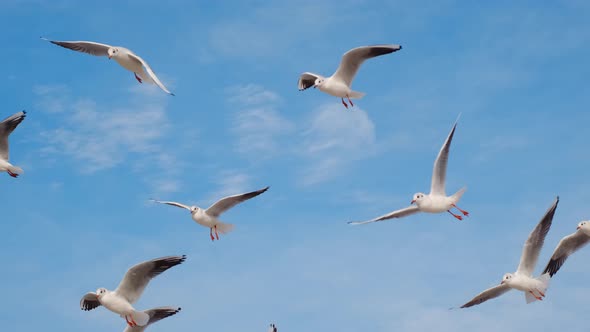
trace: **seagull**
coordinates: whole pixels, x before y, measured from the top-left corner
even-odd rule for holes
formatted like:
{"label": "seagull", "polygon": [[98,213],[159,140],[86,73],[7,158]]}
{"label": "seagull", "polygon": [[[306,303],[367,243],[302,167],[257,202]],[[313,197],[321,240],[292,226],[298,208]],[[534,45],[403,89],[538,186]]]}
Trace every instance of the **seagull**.
{"label": "seagull", "polygon": [[109,59],[113,59],[124,68],[134,73],[136,80],[140,83],[146,82],[155,84],[165,92],[173,96],[175,95],[169,91],[158,78],[146,61],[127,48],[88,41],[56,41],[41,37],[42,39],[59,46],[72,50],[89,54],[96,56],[108,56]]}
{"label": "seagull", "polygon": [[150,325],[158,321],[176,314],[182,309],[179,307],[158,307],[160,308],[155,308],[144,311],[144,313],[148,315],[149,319],[145,326],[133,326],[135,327],[128,326],[123,332],[142,332]]}
{"label": "seagull", "polygon": [[24,171],[19,167],[15,166],[9,163],[9,142],[8,138],[9,136],[19,124],[23,121],[26,116],[26,111],[21,111],[10,116],[3,120],[0,124],[0,171],[5,171],[11,176],[16,178]]}
{"label": "seagull", "polygon": [[186,255],[180,256],[169,256],[155,259],[138,264],[129,269],[116,290],[112,291],[102,288],[97,289],[96,293],[90,292],[84,295],[80,302],[81,309],[85,311],[90,311],[102,305],[111,311],[118,314],[126,320],[129,327],[142,326],[146,326],[153,317],[149,312],[136,311],[132,305],[139,299],[150,280],[172,267],[180,264],[185,261]]}
{"label": "seagull", "polygon": [[590,242],[590,221],[582,221],[578,224],[576,232],[570,235],[565,237],[560,241],[543,273],[549,273],[552,278],[565,262],[569,256]]}
{"label": "seagull", "polygon": [[251,192],[230,196],[221,199],[208,208],[207,209],[203,209],[196,206],[188,206],[177,202],[167,201],[162,201],[151,199],[154,202],[178,207],[186,209],[190,211],[192,218],[195,222],[203,226],[210,228],[210,237],[213,242],[215,239],[219,240],[218,232],[225,234],[233,230],[234,226],[235,225],[222,222],[218,219],[221,214],[238,204],[255,197],[267,191],[269,188],[268,186],[259,190]]}
{"label": "seagull", "polygon": [[439,213],[447,211],[457,219],[462,220],[463,216],[450,212],[453,207],[460,211],[464,216],[468,216],[469,212],[461,209],[456,205],[464,193],[466,189],[465,187],[461,189],[451,196],[446,196],[445,189],[446,172],[447,168],[448,158],[451,143],[456,127],[457,123],[456,121],[453,127],[442,147],[434,164],[431,185],[431,189],[429,194],[419,193],[414,194],[410,206],[384,215],[371,220],[358,222],[347,222],[354,225],[364,224],[386,220],[394,218],[400,218],[420,212],[435,213]]}
{"label": "seagull", "polygon": [[271,323],[269,328],[268,331],[269,332],[276,332],[278,331],[276,325],[272,323]]}
{"label": "seagull", "polygon": [[398,51],[402,49],[402,45],[375,45],[371,46],[363,46],[352,49],[345,53],[342,58],[339,67],[333,75],[327,78],[320,75],[308,72],[302,73],[297,84],[300,91],[306,90],[311,87],[317,88],[321,91],[336,97],[340,97],[343,105],[348,109],[348,105],[343,98],[347,98],[351,106],[355,106],[350,98],[355,98],[359,99],[363,97],[365,93],[354,91],[351,88],[352,81],[361,65],[365,60]]}
{"label": "seagull", "polygon": [[486,301],[497,297],[512,289],[516,289],[525,292],[526,303],[530,303],[536,300],[542,300],[549,285],[550,275],[544,272],[539,278],[532,278],[532,273],[536,264],[546,236],[551,226],[555,211],[559,201],[558,196],[538,224],[530,234],[524,245],[519,265],[515,274],[507,273],[504,275],[500,284],[484,291],[462,306],[460,308],[465,308],[480,304]]}

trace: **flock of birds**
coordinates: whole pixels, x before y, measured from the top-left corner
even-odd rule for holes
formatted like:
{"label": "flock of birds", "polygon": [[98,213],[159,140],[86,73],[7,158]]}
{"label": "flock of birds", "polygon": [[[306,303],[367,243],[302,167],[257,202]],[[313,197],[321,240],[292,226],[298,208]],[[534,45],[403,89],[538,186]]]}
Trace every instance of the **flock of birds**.
{"label": "flock of birds", "polygon": [[[561,240],[541,275],[535,278],[532,274],[537,263],[540,252],[550,228],[559,200],[558,196],[525,241],[519,266],[514,274],[508,273],[503,276],[500,284],[482,292],[460,307],[465,308],[480,304],[514,289],[524,292],[527,304],[544,298],[550,281],[571,254],[590,242],[590,221],[583,221],[578,224],[577,231]],[[153,323],[176,314],[182,309],[178,307],[159,307],[143,311],[136,310],[133,305],[140,297],[150,281],[165,271],[184,262],[186,255],[161,257],[132,266],[114,291],[102,288],[84,295],[80,303],[81,309],[87,311],[102,306],[126,319],[127,325],[126,332],[140,332]],[[415,193],[409,206],[367,221],[348,222],[355,225],[371,223],[396,218],[402,218],[419,212],[434,213],[449,212],[455,219],[462,220],[470,213],[456,206],[467,188],[463,188],[447,197],[445,186],[447,165],[451,143],[457,127],[457,119],[443,145],[434,163],[430,193]],[[345,53],[336,72],[328,78],[309,72],[302,73],[297,84],[300,91],[312,87],[338,98],[347,109],[354,106],[351,99],[362,98],[365,94],[351,89],[352,82],[362,64],[365,60],[402,50],[401,45],[375,45],[355,48]],[[72,50],[98,56],[106,56],[134,74],[137,81],[155,84],[166,93],[174,96],[157,77],[146,61],[127,48],[87,41],[57,41],[41,38],[56,45]],[[219,219],[224,212],[241,203],[267,191],[269,186],[258,190],[222,198],[207,209],[171,201],[151,200],[155,202],[187,209],[196,223],[210,229],[210,240],[219,240],[219,233],[226,234],[233,230],[234,226]],[[26,117],[26,111],[21,111],[6,118],[0,124],[0,169],[16,179],[24,171],[9,162],[9,136]],[[270,324],[268,332],[277,332],[276,324]],[[460,213],[452,213],[454,208]]]}

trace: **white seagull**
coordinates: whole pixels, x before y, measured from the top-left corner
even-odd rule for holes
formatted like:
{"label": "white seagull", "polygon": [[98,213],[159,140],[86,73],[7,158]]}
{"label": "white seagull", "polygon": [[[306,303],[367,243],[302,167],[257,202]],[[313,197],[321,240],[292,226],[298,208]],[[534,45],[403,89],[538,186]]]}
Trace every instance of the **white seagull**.
{"label": "white seagull", "polygon": [[207,209],[203,209],[196,206],[188,206],[177,202],[167,201],[161,201],[152,199],[152,201],[163,204],[171,205],[189,210],[194,221],[203,226],[210,228],[210,237],[212,241],[216,239],[219,240],[218,232],[225,234],[233,230],[234,225],[232,224],[225,223],[219,220],[219,216],[226,211],[238,204],[255,197],[263,193],[269,189],[268,185],[267,187],[256,191],[230,196],[221,199],[208,208]]}
{"label": "white seagull", "polygon": [[273,323],[271,323],[269,327],[268,332],[277,332],[278,330],[275,324]]}
{"label": "white seagull", "polygon": [[158,321],[176,314],[182,309],[179,307],[158,307],[160,308],[155,308],[143,311],[149,316],[149,320],[145,326],[128,326],[123,332],[142,332],[150,325]]}
{"label": "white seagull", "polygon": [[336,97],[340,97],[343,105],[347,108],[349,107],[343,98],[347,98],[351,106],[354,106],[350,98],[361,98],[366,94],[364,93],[351,90],[352,82],[358,70],[363,62],[368,59],[402,50],[402,45],[374,45],[372,46],[364,46],[355,48],[350,50],[344,54],[337,70],[332,76],[326,78],[320,75],[308,72],[302,73],[297,84],[300,91],[306,90],[311,87],[317,88],[321,91]]}
{"label": "white seagull", "polygon": [[164,91],[169,94],[175,96],[163,84],[158,78],[146,61],[127,48],[88,41],[56,41],[41,37],[42,39],[50,42],[56,45],[72,50],[89,54],[96,56],[106,56],[110,59],[113,59],[124,68],[134,73],[137,80],[140,83],[146,82],[155,84]]}
{"label": "white seagull", "polygon": [[462,306],[460,308],[465,308],[480,304],[486,301],[497,297],[512,289],[516,289],[525,292],[526,303],[530,303],[536,300],[542,300],[549,285],[550,277],[549,273],[544,273],[537,278],[533,278],[532,274],[537,261],[546,236],[551,226],[555,211],[559,201],[558,196],[538,224],[530,234],[524,245],[519,265],[515,274],[507,273],[503,276],[500,285],[491,288],[484,291]]}
{"label": "white seagull", "polygon": [[22,111],[8,117],[1,122],[0,123],[0,171],[5,171],[11,176],[16,178],[24,171],[19,167],[15,166],[9,163],[9,136],[19,124],[23,121],[26,116],[26,111]]}
{"label": "white seagull", "polygon": [[560,241],[543,273],[549,273],[552,278],[558,271],[565,262],[569,256],[590,242],[590,221],[582,221],[578,224],[576,232],[570,235],[565,237]]}
{"label": "white seagull", "polygon": [[347,222],[350,224],[356,225],[369,223],[408,216],[419,212],[436,213],[440,213],[446,211],[459,220],[463,220],[463,217],[450,211],[453,207],[460,211],[465,217],[470,214],[466,211],[461,209],[456,205],[464,193],[466,189],[465,187],[461,189],[451,196],[446,196],[445,187],[446,173],[449,153],[451,142],[456,128],[457,122],[456,121],[453,127],[442,147],[434,164],[431,185],[431,189],[429,194],[419,193],[414,194],[410,206],[367,221],[357,222]]}
{"label": "white seagull", "polygon": [[150,280],[172,267],[180,264],[185,261],[186,255],[180,256],[169,256],[155,259],[138,264],[129,269],[121,282],[115,291],[110,291],[104,288],[97,289],[96,293],[90,292],[84,295],[80,302],[81,309],[87,311],[94,309],[101,305],[113,312],[118,314],[125,319],[130,327],[139,326],[146,326],[149,322],[151,317],[149,313],[135,310],[132,305],[139,299]]}

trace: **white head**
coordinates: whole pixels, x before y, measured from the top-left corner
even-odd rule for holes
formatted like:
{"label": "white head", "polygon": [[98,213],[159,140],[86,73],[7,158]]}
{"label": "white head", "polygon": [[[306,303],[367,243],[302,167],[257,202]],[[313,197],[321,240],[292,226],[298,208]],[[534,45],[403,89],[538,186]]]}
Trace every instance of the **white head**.
{"label": "white head", "polygon": [[190,209],[191,214],[194,214],[199,208],[196,206],[191,206]]}
{"label": "white head", "polygon": [[503,277],[501,283],[499,284],[506,284],[504,283],[508,284],[512,281],[513,275],[510,273],[506,273]]}
{"label": "white head", "polygon": [[98,298],[99,298],[105,294],[107,293],[107,289],[103,288],[98,288],[96,292]]}
{"label": "white head", "polygon": [[582,231],[586,234],[590,236],[590,221],[582,221],[578,224],[577,229]]}
{"label": "white head", "polygon": [[418,206],[423,201],[425,196],[427,196],[423,193],[419,192],[419,193],[414,194],[411,203],[412,204],[416,203]]}
{"label": "white head", "polygon": [[110,47],[107,52],[108,56],[109,60],[110,59],[117,56],[119,52],[118,48],[114,47]]}
{"label": "white head", "polygon": [[324,83],[325,79],[326,78],[319,76],[321,77],[316,78],[315,82],[314,83],[314,88],[319,87]]}

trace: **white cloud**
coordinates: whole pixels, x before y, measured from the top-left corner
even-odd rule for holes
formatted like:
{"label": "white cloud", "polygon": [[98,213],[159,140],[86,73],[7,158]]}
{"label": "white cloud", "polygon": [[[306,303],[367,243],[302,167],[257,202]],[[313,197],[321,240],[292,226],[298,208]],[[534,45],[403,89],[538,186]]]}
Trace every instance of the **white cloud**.
{"label": "white cloud", "polygon": [[250,176],[244,173],[240,172],[236,170],[225,170],[220,172],[218,176],[216,176],[216,184],[218,187],[218,189],[212,193],[206,201],[207,204],[211,204],[223,197],[237,194],[252,190],[250,183]]}

